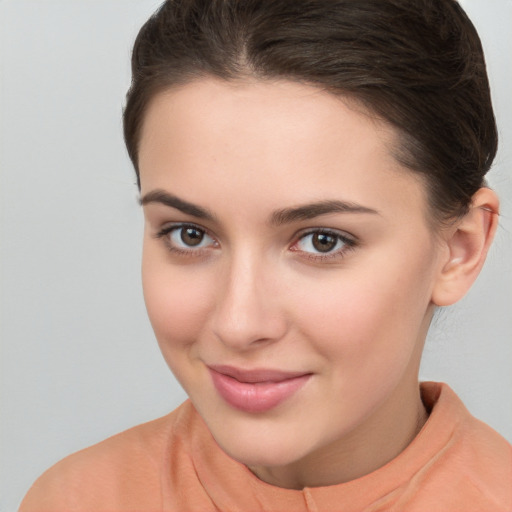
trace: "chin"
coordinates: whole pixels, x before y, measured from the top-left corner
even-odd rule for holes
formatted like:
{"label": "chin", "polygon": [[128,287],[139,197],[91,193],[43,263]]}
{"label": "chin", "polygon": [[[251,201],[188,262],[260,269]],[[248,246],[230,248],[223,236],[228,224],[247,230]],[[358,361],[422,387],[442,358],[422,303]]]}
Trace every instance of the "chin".
{"label": "chin", "polygon": [[262,425],[247,431],[237,428],[223,428],[220,432],[210,429],[216,441],[225,453],[235,460],[247,466],[282,467],[296,462],[308,454],[305,442],[290,436],[289,429],[285,433],[273,430]]}
{"label": "chin", "polygon": [[297,450],[292,449],[276,451],[271,447],[264,446],[256,445],[250,447],[226,446],[220,445],[224,452],[228,454],[233,459],[249,467],[258,467],[258,466],[270,468],[281,467],[287,466],[297,461]]}

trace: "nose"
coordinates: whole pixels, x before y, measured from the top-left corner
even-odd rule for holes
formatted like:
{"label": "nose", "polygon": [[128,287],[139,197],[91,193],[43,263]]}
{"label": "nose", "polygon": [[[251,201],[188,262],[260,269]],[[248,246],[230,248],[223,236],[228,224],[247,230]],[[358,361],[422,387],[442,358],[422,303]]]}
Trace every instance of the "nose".
{"label": "nose", "polygon": [[265,265],[264,261],[252,255],[240,256],[236,259],[232,259],[226,266],[225,271],[219,274],[220,284],[212,319],[212,329],[215,336],[225,345],[232,349],[241,350],[249,350],[267,343],[275,342],[284,336],[287,328],[287,318],[280,303],[279,284],[275,271],[271,270],[272,265]]}

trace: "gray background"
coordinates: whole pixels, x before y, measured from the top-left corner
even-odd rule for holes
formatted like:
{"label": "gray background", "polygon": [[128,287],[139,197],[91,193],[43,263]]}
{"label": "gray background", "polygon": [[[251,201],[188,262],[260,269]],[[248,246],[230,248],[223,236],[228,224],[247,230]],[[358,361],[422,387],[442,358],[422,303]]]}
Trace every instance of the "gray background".
{"label": "gray background", "polygon": [[[138,423],[163,415],[185,398],[163,362],[144,311],[139,275],[142,223],[133,173],[123,146],[120,115],[129,77],[129,50],[139,26],[160,2],[155,0],[0,0],[0,201],[1,243],[0,446],[0,511],[13,512],[29,486],[42,471],[67,454]],[[512,440],[512,265],[512,56],[512,2],[508,0],[466,0],[462,2],[481,33],[487,55],[502,145],[490,181],[503,199],[502,222],[487,265],[472,291],[460,304],[440,313],[430,336],[421,373],[421,378],[446,381],[457,391],[472,412]]]}

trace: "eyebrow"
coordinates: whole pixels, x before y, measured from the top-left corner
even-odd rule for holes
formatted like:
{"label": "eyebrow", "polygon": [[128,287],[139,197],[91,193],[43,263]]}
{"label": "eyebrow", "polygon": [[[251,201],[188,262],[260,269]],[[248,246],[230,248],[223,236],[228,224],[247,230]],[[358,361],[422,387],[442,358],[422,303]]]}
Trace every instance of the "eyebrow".
{"label": "eyebrow", "polygon": [[181,199],[160,189],[158,189],[145,194],[139,201],[142,206],[151,203],[157,203],[174,208],[186,214],[202,219],[212,221],[216,218],[214,215],[206,209]]}
{"label": "eyebrow", "polygon": [[307,220],[320,216],[335,213],[380,214],[377,210],[354,203],[337,200],[325,200],[296,207],[283,209],[275,211],[271,217],[271,224],[278,226],[296,221]]}
{"label": "eyebrow", "polygon": [[[274,211],[271,216],[270,221],[271,225],[278,226],[292,222],[312,219],[319,216],[335,213],[380,214],[377,210],[360,205],[356,203],[337,200],[325,200],[294,207],[286,208]],[[174,208],[186,214],[205,220],[214,221],[215,217],[211,212],[206,209],[177,197],[162,190],[158,189],[145,194],[139,201],[142,206],[151,203],[157,203]]]}

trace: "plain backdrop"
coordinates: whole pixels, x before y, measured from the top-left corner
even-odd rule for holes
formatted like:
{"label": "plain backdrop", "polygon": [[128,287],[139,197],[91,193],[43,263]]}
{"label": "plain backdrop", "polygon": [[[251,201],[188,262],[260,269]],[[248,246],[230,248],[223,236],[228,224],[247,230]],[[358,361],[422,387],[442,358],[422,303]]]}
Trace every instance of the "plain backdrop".
{"label": "plain backdrop", "polygon": [[[184,394],[162,360],[145,314],[140,283],[140,264],[142,221],[133,172],[125,152],[121,132],[121,113],[129,78],[129,50],[140,25],[160,2],[156,0],[0,0],[0,122],[1,320],[0,512],[13,512],[31,483],[42,471],[66,455],[124,429],[167,413],[184,399]],[[512,2],[508,0],[466,0],[462,2],[480,32],[485,47],[502,144],[490,181],[503,199],[501,225],[486,267],[474,288],[460,304],[439,313],[427,345],[420,378],[449,382],[472,412],[512,441],[512,53]]]}

